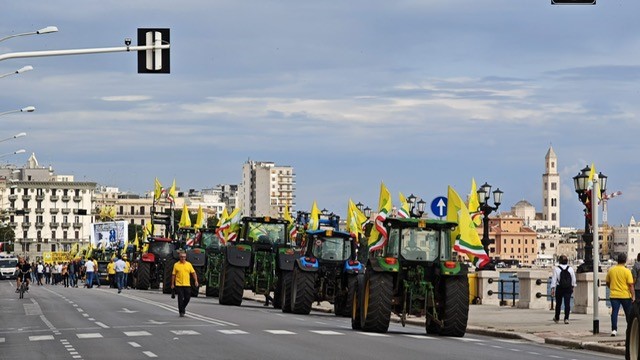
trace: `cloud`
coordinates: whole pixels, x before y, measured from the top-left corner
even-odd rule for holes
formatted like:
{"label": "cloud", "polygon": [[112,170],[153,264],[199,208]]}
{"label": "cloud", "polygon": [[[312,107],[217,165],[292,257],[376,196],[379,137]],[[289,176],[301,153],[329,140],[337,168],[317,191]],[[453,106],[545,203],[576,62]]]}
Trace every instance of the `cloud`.
{"label": "cloud", "polygon": [[148,100],[152,99],[152,97],[151,96],[143,95],[121,95],[119,96],[106,96],[99,98],[102,100],[112,102],[110,101],[117,102],[136,102]]}

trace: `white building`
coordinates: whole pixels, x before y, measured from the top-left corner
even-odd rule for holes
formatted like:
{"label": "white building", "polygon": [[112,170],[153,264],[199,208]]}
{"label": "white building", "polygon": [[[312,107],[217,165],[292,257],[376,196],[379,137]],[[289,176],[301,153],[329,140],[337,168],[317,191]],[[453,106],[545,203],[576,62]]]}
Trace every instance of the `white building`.
{"label": "white building", "polygon": [[613,241],[612,258],[616,259],[618,254],[622,253],[626,253],[628,257],[627,263],[632,264],[635,260],[639,252],[640,254],[640,223],[636,222],[634,217],[632,216],[628,225],[614,226],[613,229]]}
{"label": "white building", "polygon": [[3,209],[8,209],[9,216],[9,225],[14,230],[15,236],[14,252],[18,254],[27,256],[34,260],[44,252],[53,251],[68,251],[74,243],[84,244],[89,241],[90,233],[91,215],[94,208],[94,193],[96,186],[96,182],[75,182],[73,176],[65,175],[55,175],[51,167],[47,168],[39,166],[36,157],[32,154],[24,168],[15,168],[7,167],[0,169],[0,176],[3,180],[0,184],[0,200]]}
{"label": "white building", "polygon": [[257,162],[249,160],[243,165],[242,183],[240,187],[239,196],[240,200],[239,203],[245,216],[265,216],[282,217],[284,213],[284,206],[288,205],[289,211],[293,211],[295,195],[294,196],[295,184],[295,175],[291,166],[278,166],[271,162]]}
{"label": "white building", "polygon": [[550,147],[545,157],[545,172],[542,177],[543,181],[543,187],[542,191],[543,195],[543,203],[542,220],[545,221],[544,225],[550,230],[556,230],[560,228],[560,177],[557,170],[557,157],[552,147]]}

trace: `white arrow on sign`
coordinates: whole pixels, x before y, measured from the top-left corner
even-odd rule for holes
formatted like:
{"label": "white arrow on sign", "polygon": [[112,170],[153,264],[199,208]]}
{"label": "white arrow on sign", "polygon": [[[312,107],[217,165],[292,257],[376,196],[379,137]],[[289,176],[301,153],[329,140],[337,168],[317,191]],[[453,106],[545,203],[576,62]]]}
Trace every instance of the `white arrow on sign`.
{"label": "white arrow on sign", "polygon": [[135,313],[139,311],[128,310],[130,309],[125,308],[124,307],[122,311],[118,311],[121,312],[126,313],[130,314],[131,313]]}
{"label": "white arrow on sign", "polygon": [[[446,207],[446,204],[445,204],[443,199],[441,198],[437,204],[437,206],[439,209],[439,214],[445,214],[444,208]],[[439,215],[442,216],[444,215]]]}

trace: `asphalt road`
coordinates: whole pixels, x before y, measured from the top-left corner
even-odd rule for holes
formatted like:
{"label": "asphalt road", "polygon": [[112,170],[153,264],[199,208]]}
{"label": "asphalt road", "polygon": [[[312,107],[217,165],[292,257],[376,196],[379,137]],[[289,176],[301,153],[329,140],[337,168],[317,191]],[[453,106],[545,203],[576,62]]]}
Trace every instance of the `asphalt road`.
{"label": "asphalt road", "polygon": [[493,360],[588,359],[617,359],[621,357],[536,344],[521,340],[510,340],[471,335],[461,338],[427,337],[423,328],[393,324],[387,334],[371,334],[353,331],[349,319],[336,317],[332,314],[316,313],[306,316],[287,314],[256,302],[244,301],[241,307],[220,306],[215,298],[193,297],[184,318],[177,317],[177,301],[158,291],[125,290],[119,295],[115,289],[101,288],[65,288],[61,286],[32,287],[21,301],[14,292],[14,281],[1,281],[0,286],[0,359],[142,359],[153,358],[176,359],[302,359],[489,359]]}

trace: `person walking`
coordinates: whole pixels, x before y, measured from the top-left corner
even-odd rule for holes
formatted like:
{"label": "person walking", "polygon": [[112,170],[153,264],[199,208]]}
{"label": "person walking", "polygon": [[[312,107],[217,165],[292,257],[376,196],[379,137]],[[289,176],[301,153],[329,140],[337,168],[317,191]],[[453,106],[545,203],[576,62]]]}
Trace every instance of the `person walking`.
{"label": "person walking", "polygon": [[40,286],[44,285],[43,284],[44,270],[44,266],[42,262],[39,262],[37,265],[36,269],[37,273],[37,284]]}
{"label": "person walking", "polygon": [[560,315],[562,304],[564,304],[564,323],[569,325],[570,304],[573,291],[576,286],[576,279],[575,272],[572,267],[568,263],[568,259],[566,255],[561,255],[559,258],[559,265],[553,269],[551,284],[551,296],[556,298],[555,315],[553,319],[555,323],[559,322]]}
{"label": "person walking", "polygon": [[50,285],[51,283],[51,266],[48,262],[45,266],[45,284]]}
{"label": "person walking", "polygon": [[88,288],[92,288],[93,286],[93,280],[95,268],[95,264],[93,262],[91,257],[86,260],[85,264],[86,278],[86,287]]}
{"label": "person walking", "polygon": [[636,261],[633,266],[631,270],[633,280],[635,285],[634,286],[635,297],[636,299],[640,299],[640,253],[638,253],[637,256]]}
{"label": "person walking", "polygon": [[118,255],[116,260],[114,264],[115,277],[115,281],[118,289],[118,293],[122,293],[121,292],[124,286],[124,272],[126,265],[125,261],[122,259],[121,255]]}
{"label": "person walking", "polygon": [[109,283],[109,287],[112,288],[116,288],[116,279],[115,274],[116,276],[115,265],[115,257],[113,257],[107,266],[107,270]]}
{"label": "person walking", "polygon": [[130,288],[129,281],[129,274],[131,267],[126,254],[124,254],[123,256],[122,254],[122,259],[125,263],[124,274],[124,278],[123,283],[125,288],[128,289]]}
{"label": "person walking", "polygon": [[62,282],[64,286],[65,287],[69,287],[69,279],[68,264],[69,263],[66,262],[62,263],[61,274]]}
{"label": "person walking", "polygon": [[178,298],[178,308],[180,317],[184,317],[186,312],[186,307],[190,300],[191,289],[190,282],[190,277],[193,277],[195,286],[199,286],[196,273],[191,263],[186,260],[186,252],[180,252],[179,257],[179,262],[175,263],[173,268],[171,280],[171,289],[176,291]]}
{"label": "person walking", "polygon": [[75,259],[72,259],[68,264],[69,284],[70,287],[75,287],[76,281],[76,270]]}
{"label": "person walking", "polygon": [[632,302],[635,300],[635,294],[633,277],[630,270],[626,268],[627,255],[624,253],[618,254],[617,264],[609,269],[606,278],[606,284],[610,291],[610,301],[612,309],[611,316],[611,323],[612,329],[611,336],[617,336],[617,326],[619,310],[622,305],[627,321],[631,315]]}

